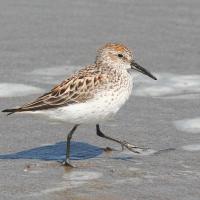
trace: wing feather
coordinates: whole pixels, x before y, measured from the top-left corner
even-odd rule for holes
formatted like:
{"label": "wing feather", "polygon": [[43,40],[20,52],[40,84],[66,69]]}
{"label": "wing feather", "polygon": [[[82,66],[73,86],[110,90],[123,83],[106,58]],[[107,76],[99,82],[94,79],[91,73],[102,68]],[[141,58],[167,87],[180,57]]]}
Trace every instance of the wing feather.
{"label": "wing feather", "polygon": [[62,82],[54,87],[50,92],[46,93],[38,98],[34,101],[26,104],[21,107],[14,110],[13,111],[15,112],[32,111],[50,109],[77,103],[84,102],[85,102],[90,99],[94,96],[94,91],[99,88],[101,88],[98,86],[102,85],[103,81],[102,75],[99,70],[94,66],[96,65],[90,65],[80,71]]}

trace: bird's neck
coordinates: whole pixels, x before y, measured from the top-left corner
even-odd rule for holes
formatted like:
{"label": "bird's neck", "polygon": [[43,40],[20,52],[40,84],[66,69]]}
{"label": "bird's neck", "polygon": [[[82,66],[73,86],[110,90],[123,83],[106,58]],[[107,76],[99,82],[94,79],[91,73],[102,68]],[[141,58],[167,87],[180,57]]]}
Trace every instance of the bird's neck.
{"label": "bird's neck", "polygon": [[100,71],[104,72],[104,71],[108,72],[111,71],[115,71],[121,73],[128,73],[127,70],[127,66],[125,65],[120,64],[122,63],[118,63],[104,62],[96,62],[96,66]]}

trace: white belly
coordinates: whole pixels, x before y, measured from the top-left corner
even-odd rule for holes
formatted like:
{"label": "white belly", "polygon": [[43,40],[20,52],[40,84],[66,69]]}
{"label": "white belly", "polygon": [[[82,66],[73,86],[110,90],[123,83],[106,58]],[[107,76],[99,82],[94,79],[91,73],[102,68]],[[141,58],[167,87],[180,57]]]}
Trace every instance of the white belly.
{"label": "white belly", "polygon": [[118,92],[110,91],[104,92],[97,95],[95,98],[88,101],[84,103],[80,103],[74,104],[64,107],[62,107],[52,110],[37,111],[34,113],[42,114],[47,116],[52,119],[66,122],[76,124],[81,124],[98,123],[100,122],[108,119],[115,115],[116,113],[126,101],[129,97],[131,93],[132,87],[128,87],[130,88],[122,88],[117,91]]}
{"label": "white belly", "polygon": [[69,105],[65,107],[60,107],[55,109],[49,110],[44,110],[32,112],[32,113],[37,114],[41,114],[46,116],[50,118],[50,119],[62,121],[74,124],[79,124],[98,123],[102,121],[106,120],[112,117],[119,110],[129,97],[132,91],[132,80],[131,76],[128,75],[128,80],[127,78],[126,84],[120,86],[120,84],[119,84],[116,89],[115,87],[109,90],[105,90],[100,92],[92,99],[91,99],[84,103],[78,103]]}

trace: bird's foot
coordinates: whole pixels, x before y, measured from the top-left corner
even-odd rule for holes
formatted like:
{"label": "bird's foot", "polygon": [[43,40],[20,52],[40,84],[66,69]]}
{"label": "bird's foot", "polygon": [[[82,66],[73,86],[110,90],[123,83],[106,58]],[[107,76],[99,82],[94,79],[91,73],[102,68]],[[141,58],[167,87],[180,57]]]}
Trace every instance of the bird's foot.
{"label": "bird's foot", "polygon": [[117,151],[115,149],[108,147],[102,149],[106,152]]}
{"label": "bird's foot", "polygon": [[143,151],[145,151],[149,149],[150,148],[140,147],[139,147],[135,145],[133,145],[125,141],[124,141],[120,144],[122,145],[122,149],[123,151],[125,147],[126,148],[131,151],[135,153],[139,154]]}
{"label": "bird's foot", "polygon": [[62,165],[66,167],[73,168],[75,167],[71,164],[70,164],[69,160],[66,160],[62,162]]}

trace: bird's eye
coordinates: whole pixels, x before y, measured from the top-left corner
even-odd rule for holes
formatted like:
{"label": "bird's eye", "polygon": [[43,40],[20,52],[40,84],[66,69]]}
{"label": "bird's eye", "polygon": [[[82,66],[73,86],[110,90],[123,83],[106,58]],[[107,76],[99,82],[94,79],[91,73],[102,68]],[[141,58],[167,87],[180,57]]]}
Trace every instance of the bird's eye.
{"label": "bird's eye", "polygon": [[124,56],[122,54],[118,54],[118,57],[122,58]]}

